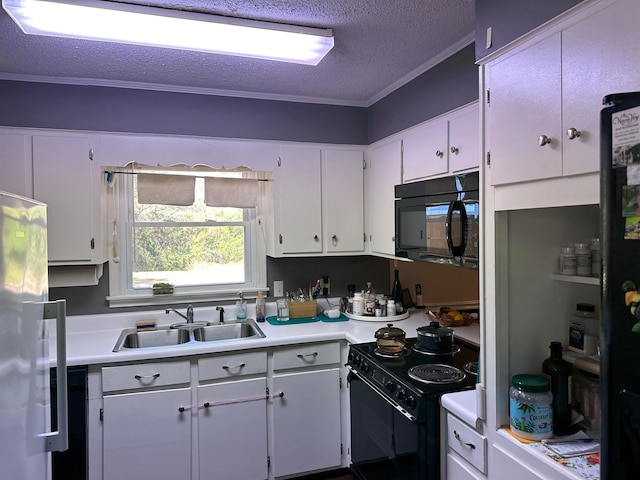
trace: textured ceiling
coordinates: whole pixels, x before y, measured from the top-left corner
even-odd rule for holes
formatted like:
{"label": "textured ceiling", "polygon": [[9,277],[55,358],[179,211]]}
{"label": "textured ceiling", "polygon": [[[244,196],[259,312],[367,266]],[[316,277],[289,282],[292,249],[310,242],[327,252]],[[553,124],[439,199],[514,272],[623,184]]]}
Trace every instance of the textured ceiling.
{"label": "textured ceiling", "polygon": [[27,35],[23,34],[4,11],[0,9],[0,79],[47,81],[76,84],[105,85],[288,100],[308,101],[335,104],[367,106],[413,78],[472,40],[474,28],[474,0],[279,0],[249,1],[234,0],[212,1],[204,0],[151,1],[139,3],[269,21],[333,29],[335,46],[317,67],[196,52]]}

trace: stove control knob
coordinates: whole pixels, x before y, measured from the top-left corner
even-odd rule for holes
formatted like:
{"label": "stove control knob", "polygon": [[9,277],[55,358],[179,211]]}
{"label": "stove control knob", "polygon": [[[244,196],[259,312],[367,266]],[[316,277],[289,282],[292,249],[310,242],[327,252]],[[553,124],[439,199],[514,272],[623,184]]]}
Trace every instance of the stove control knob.
{"label": "stove control knob", "polygon": [[396,395],[397,399],[401,401],[404,401],[406,397],[406,392],[403,390],[399,390]]}
{"label": "stove control knob", "polygon": [[370,369],[370,365],[368,363],[364,362],[362,366],[362,370],[366,373],[368,373]]}
{"label": "stove control knob", "polygon": [[410,408],[412,409],[415,408],[417,403],[415,397],[411,395],[406,399],[406,405]]}
{"label": "stove control knob", "polygon": [[392,380],[388,380],[385,384],[385,388],[389,393],[393,393],[395,389],[395,385]]}

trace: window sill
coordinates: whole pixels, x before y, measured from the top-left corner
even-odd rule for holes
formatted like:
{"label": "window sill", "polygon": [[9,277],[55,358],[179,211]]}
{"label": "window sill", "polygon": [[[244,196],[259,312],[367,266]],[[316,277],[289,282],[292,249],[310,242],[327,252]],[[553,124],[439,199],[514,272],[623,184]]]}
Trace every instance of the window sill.
{"label": "window sill", "polygon": [[154,295],[148,294],[107,296],[107,300],[110,308],[135,307],[164,305],[220,301],[232,301],[237,300],[239,291],[243,291],[244,297],[247,300],[256,298],[258,292],[268,293],[269,289],[266,287],[254,287],[250,288],[227,290],[221,290],[206,292],[178,293]]}

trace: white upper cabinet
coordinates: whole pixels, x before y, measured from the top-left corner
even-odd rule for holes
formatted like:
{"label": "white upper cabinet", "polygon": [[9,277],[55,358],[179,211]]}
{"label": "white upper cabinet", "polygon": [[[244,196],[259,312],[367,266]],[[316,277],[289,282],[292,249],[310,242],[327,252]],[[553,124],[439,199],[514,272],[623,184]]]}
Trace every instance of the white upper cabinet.
{"label": "white upper cabinet", "polygon": [[32,174],[30,156],[28,153],[30,144],[30,138],[26,135],[22,134],[2,133],[0,136],[0,163],[2,170],[0,177],[0,191],[4,191],[31,198],[33,197],[33,189]]}
{"label": "white upper cabinet", "polygon": [[[620,0],[580,22],[562,31],[562,51],[563,83],[562,87],[564,143],[563,148],[563,174],[568,175],[599,171],[599,112],[603,107],[602,100],[605,95],[618,92],[640,91],[640,65],[638,61],[638,40],[629,32],[635,32],[640,24],[640,4],[635,0]],[[568,136],[574,137],[570,142]]]}
{"label": "white upper cabinet", "polygon": [[370,242],[369,247],[369,253],[395,256],[395,186],[401,182],[401,143],[399,139],[374,146],[370,151],[367,163],[366,178],[366,209],[368,236]]}
{"label": "white upper cabinet", "polygon": [[489,103],[488,118],[491,182],[495,185],[592,173],[599,171],[599,114],[604,96],[611,93],[640,90],[640,66],[629,58],[637,58],[637,43],[628,32],[635,30],[640,21],[640,6],[635,0],[619,0],[604,8],[596,7],[588,16],[532,44],[498,59],[488,66]]}
{"label": "white upper cabinet", "polygon": [[99,264],[105,261],[101,235],[100,212],[100,174],[93,167],[90,141],[88,136],[44,135],[34,135],[32,139],[33,155],[33,198],[47,204],[48,228],[48,256],[50,265],[83,264]]}
{"label": "white upper cabinet", "polygon": [[562,175],[561,112],[561,64],[560,35],[556,34],[494,64],[489,67],[490,97],[489,105],[491,177],[492,184],[499,184],[553,177]]}
{"label": "white upper cabinet", "polygon": [[321,165],[321,149],[313,147],[286,147],[282,148],[275,169],[275,178],[277,194],[275,198],[276,204],[276,218],[278,222],[276,228],[276,253],[283,254],[293,254],[322,253],[322,239]]}
{"label": "white upper cabinet", "polygon": [[406,131],[402,136],[402,172],[403,183],[425,178],[463,171],[478,168],[479,162],[479,115],[477,103],[447,114],[437,119],[423,123]]}
{"label": "white upper cabinet", "polygon": [[323,166],[323,196],[324,202],[323,215],[325,227],[324,232],[324,240],[325,250],[330,253],[345,252],[362,253],[364,249],[364,154],[362,150],[340,150],[328,149],[324,151]]}

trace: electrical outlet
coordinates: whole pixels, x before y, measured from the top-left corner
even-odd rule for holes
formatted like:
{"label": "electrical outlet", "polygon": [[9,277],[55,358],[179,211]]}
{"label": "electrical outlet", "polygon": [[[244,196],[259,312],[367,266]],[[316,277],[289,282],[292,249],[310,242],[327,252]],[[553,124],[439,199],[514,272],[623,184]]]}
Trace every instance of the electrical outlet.
{"label": "electrical outlet", "polygon": [[274,281],[274,285],[273,292],[274,297],[283,297],[284,295],[284,290],[283,281]]}
{"label": "electrical outlet", "polygon": [[323,296],[328,296],[330,293],[330,277],[328,276],[324,276],[321,280],[321,291]]}

